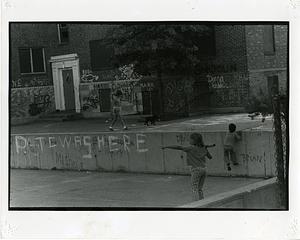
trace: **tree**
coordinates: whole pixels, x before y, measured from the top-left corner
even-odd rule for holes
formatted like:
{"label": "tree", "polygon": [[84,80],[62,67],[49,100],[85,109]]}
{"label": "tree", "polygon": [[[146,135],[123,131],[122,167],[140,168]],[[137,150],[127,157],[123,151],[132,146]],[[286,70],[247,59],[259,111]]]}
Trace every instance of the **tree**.
{"label": "tree", "polygon": [[[115,51],[114,62],[118,66],[134,63],[135,71],[143,75],[148,75],[152,73],[157,73],[157,71],[160,67],[162,72],[167,74],[172,73],[190,73],[193,71],[193,67],[199,62],[199,58],[207,51],[207,41],[211,41],[210,37],[213,33],[211,26],[195,24],[193,25],[183,24],[179,25],[171,24],[150,24],[126,24],[114,26],[108,33],[105,39],[106,44],[110,44],[113,45]],[[204,41],[206,46],[204,47]]]}
{"label": "tree", "polygon": [[159,85],[161,100],[161,114],[164,114],[164,103],[162,74],[171,74],[192,75],[196,66],[199,62],[202,56],[210,53],[211,49],[206,46],[214,45],[213,38],[213,26],[194,24],[124,24],[115,26],[109,31],[104,40],[104,43],[112,45],[115,53],[113,61],[117,67],[134,63],[134,71],[142,75],[156,75]]}

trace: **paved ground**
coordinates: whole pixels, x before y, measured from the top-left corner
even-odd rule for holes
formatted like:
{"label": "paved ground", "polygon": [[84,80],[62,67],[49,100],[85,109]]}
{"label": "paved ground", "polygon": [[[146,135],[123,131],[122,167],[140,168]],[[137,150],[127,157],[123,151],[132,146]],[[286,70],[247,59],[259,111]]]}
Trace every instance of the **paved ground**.
{"label": "paved ground", "polygon": [[[248,114],[219,114],[217,115],[208,115],[175,120],[173,121],[166,121],[158,122],[156,126],[145,127],[142,122],[138,122],[136,118],[128,117],[126,119],[130,131],[185,131],[198,130],[203,132],[206,131],[227,131],[228,125],[231,121],[237,125],[237,130],[241,130],[255,128],[267,130],[272,130],[272,118],[270,115],[265,122],[262,122],[260,117],[258,117],[253,120],[249,119]],[[94,132],[110,131],[108,129],[109,124],[103,119],[83,119],[74,121],[60,122],[37,122],[23,125],[13,126],[11,128],[11,133],[15,134],[34,133],[51,133]],[[119,124],[116,127],[116,131],[122,130]]]}
{"label": "paved ground", "polygon": [[[11,175],[10,206],[13,207],[176,207],[188,203],[192,201],[190,189],[190,176],[122,173],[81,172],[67,171],[29,170],[11,169]],[[210,196],[250,184],[262,180],[258,179],[221,177],[207,177],[204,187],[204,192],[205,196]]]}

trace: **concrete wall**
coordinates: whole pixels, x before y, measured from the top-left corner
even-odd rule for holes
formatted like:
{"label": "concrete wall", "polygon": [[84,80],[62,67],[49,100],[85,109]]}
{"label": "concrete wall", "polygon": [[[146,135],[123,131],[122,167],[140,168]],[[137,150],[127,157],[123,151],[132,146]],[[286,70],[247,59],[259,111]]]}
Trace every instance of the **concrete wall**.
{"label": "concrete wall", "polygon": [[[160,146],[173,145],[188,145],[189,132],[163,132],[109,133],[106,132],[102,133],[80,133],[20,135],[11,135],[11,168],[59,169],[113,171],[185,174],[189,174],[189,169],[186,165],[186,157],[184,152],[172,150],[162,150]],[[212,132],[202,134],[207,145],[214,143],[218,146],[210,149],[213,159],[207,161],[208,171],[209,175],[224,176],[229,175],[258,177],[275,176],[274,151],[273,135],[272,132],[249,131],[243,132],[242,141],[237,144],[236,149],[237,158],[240,164],[238,167],[234,166],[231,172],[228,172],[223,160],[223,145],[225,133],[221,132],[214,133]]]}
{"label": "concrete wall", "polygon": [[220,208],[243,209],[280,209],[279,196],[279,191],[278,186],[276,182],[276,178],[272,178],[267,180],[266,180],[243,187],[227,192],[215,195],[211,197],[205,198],[205,199],[181,206],[179,207],[186,208]]}

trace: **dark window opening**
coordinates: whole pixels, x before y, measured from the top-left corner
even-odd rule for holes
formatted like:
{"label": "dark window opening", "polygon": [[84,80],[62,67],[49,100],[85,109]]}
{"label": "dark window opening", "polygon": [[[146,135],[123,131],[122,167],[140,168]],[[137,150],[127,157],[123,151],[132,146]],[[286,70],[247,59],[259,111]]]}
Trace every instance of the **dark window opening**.
{"label": "dark window opening", "polygon": [[44,49],[42,48],[20,48],[19,50],[20,70],[21,73],[45,73],[45,68]]}
{"label": "dark window opening", "polygon": [[264,54],[267,55],[274,55],[275,53],[275,47],[274,30],[274,26],[272,25],[265,25],[264,28],[263,36],[264,44]]}
{"label": "dark window opening", "polygon": [[58,34],[59,42],[60,44],[64,43],[68,43],[69,41],[69,33],[67,24],[58,24]]}
{"label": "dark window opening", "polygon": [[114,52],[113,48],[108,46],[104,46],[101,41],[102,40],[94,40],[89,42],[90,49],[91,63],[91,67],[93,71],[109,69],[112,69],[113,67],[113,60]]}

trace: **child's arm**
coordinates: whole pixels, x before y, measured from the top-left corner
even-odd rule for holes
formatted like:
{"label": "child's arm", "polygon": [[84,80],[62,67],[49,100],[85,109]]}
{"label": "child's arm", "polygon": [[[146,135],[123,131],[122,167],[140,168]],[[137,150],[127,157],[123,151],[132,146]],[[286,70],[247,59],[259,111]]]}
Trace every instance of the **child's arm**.
{"label": "child's arm", "polygon": [[179,150],[185,150],[185,148],[181,146],[175,145],[171,146],[167,146],[161,148],[163,149],[167,149],[166,148],[170,149]]}

